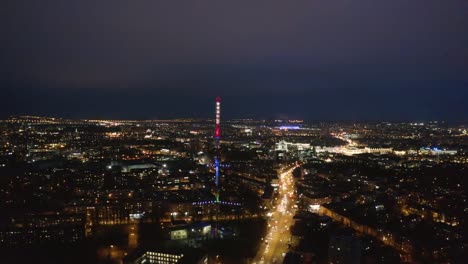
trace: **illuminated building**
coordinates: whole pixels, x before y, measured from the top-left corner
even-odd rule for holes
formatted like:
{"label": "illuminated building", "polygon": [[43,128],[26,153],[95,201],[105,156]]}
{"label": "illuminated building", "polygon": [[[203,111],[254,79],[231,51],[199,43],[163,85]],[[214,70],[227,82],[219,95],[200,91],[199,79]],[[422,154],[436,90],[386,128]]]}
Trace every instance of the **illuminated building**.
{"label": "illuminated building", "polygon": [[203,251],[196,249],[183,249],[178,250],[174,249],[154,249],[148,250],[144,249],[140,249],[125,258],[124,261],[125,264],[141,264],[145,263],[172,264],[206,264],[211,263],[207,255]]}
{"label": "illuminated building", "polygon": [[41,214],[34,214],[17,217],[11,217],[9,223],[0,229],[0,245],[6,246],[42,244],[50,242],[73,243],[81,240],[85,238],[85,229],[86,219],[84,215],[74,214],[62,214],[45,213]]}

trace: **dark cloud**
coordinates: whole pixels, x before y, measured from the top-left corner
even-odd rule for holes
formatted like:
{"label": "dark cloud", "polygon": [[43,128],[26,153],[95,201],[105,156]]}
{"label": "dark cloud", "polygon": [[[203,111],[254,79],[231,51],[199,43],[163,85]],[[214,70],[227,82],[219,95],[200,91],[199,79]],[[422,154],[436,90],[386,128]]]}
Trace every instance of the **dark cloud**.
{"label": "dark cloud", "polygon": [[[133,118],[146,117],[209,115],[211,108],[199,106],[222,94],[233,107],[226,111],[232,116],[270,117],[277,115],[287,115],[315,119],[377,119],[439,118],[457,120],[464,119],[468,110],[463,101],[468,100],[468,2],[462,0],[442,1],[438,0],[388,1],[363,0],[311,1],[120,1],[25,1],[17,0],[0,2],[0,27],[2,38],[0,45],[0,84],[8,101],[0,108],[4,114],[30,113],[76,116],[96,115]],[[242,100],[242,107],[235,105],[236,100]],[[182,103],[174,107],[169,102]]]}

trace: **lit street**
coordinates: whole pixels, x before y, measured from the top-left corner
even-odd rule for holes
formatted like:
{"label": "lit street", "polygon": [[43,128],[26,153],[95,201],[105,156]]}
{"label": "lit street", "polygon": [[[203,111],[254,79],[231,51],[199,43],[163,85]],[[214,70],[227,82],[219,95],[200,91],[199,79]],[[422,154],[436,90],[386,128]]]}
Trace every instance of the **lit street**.
{"label": "lit street", "polygon": [[294,213],[293,211],[294,199],[294,185],[292,173],[295,167],[287,170],[279,175],[279,190],[278,200],[275,206],[270,213],[266,235],[263,239],[258,253],[253,262],[254,263],[282,263],[285,254],[288,250],[291,236],[290,235],[290,226],[292,225]]}

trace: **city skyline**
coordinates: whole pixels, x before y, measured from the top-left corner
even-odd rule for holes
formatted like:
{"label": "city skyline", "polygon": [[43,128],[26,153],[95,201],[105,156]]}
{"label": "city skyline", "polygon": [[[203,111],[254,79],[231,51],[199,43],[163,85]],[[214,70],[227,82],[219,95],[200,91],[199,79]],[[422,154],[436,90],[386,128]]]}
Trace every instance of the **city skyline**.
{"label": "city skyline", "polygon": [[149,263],[182,264],[324,264],[329,263],[376,264],[463,263],[468,257],[468,192],[468,0],[377,0],[162,1],[94,0],[67,1],[53,0],[0,1],[0,154],[0,263],[140,264]]}
{"label": "city skyline", "polygon": [[438,122],[413,123],[363,122],[310,123],[288,119],[289,126],[280,121],[221,120],[221,99],[217,98],[210,103],[217,120],[147,120],[126,122],[118,120],[72,120],[30,117],[18,117],[0,121],[0,191],[2,206],[0,233],[0,251],[6,262],[28,263],[32,260],[46,262],[140,264],[153,259],[173,263],[224,263],[287,264],[340,262],[345,263],[444,263],[465,259],[466,245],[464,235],[466,204],[467,137],[467,127]]}
{"label": "city skyline", "polygon": [[[378,120],[364,119],[360,120],[344,119],[340,120],[336,119],[313,120],[289,118],[285,116],[276,118],[251,118],[247,117],[233,118],[226,118],[224,121],[228,123],[233,122],[238,122],[243,121],[248,122],[267,123],[271,125],[276,123],[278,128],[287,129],[291,128],[292,129],[300,129],[302,125],[311,125],[339,123],[344,124],[405,124],[417,126],[423,126],[427,124],[434,124],[447,125],[457,127],[466,127],[466,121],[453,121],[430,119],[425,120],[421,119],[391,120]],[[22,115],[12,115],[0,120],[4,122],[11,122],[14,120],[37,120],[40,122],[44,122],[44,120],[52,120],[56,122],[67,121],[76,122],[85,121],[98,122],[137,123],[154,122],[158,123],[171,122],[208,122],[215,121],[217,117],[201,117],[187,116],[160,118],[143,118],[139,119],[121,118],[105,118],[101,116],[96,117],[78,118],[59,116],[53,116],[39,115],[26,114]]]}

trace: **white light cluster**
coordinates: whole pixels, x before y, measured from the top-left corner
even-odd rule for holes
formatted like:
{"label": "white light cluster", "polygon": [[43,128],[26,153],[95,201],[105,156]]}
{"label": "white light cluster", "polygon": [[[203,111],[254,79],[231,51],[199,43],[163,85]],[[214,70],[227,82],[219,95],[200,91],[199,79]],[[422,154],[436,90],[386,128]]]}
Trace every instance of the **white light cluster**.
{"label": "white light cluster", "polygon": [[216,123],[217,125],[220,124],[220,102],[216,102]]}

